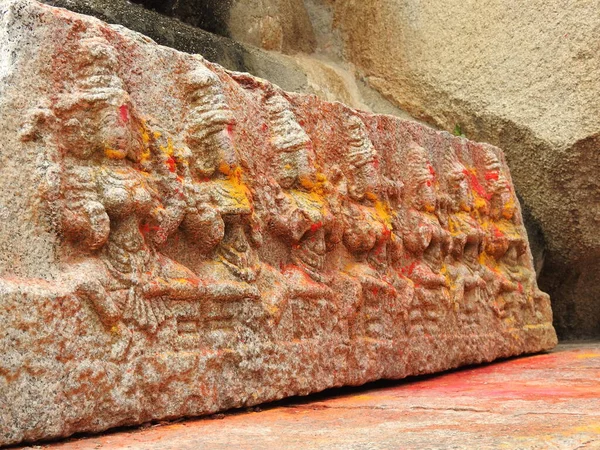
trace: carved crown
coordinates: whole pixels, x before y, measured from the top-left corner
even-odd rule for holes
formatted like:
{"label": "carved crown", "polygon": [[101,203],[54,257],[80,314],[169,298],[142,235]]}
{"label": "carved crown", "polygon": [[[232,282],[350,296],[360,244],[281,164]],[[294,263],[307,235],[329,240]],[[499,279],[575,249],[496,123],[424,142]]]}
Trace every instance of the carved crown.
{"label": "carved crown", "polygon": [[353,115],[348,118],[347,124],[349,135],[349,147],[347,155],[348,162],[352,168],[357,168],[374,161],[376,156],[376,151],[369,138],[367,132],[366,127],[363,122],[359,117]]}
{"label": "carved crown", "polygon": [[289,102],[281,95],[274,92],[269,92],[265,100],[265,106],[268,113],[271,126],[271,140],[273,145],[277,151],[286,152],[293,152],[299,150],[310,143],[310,138],[298,122]]}

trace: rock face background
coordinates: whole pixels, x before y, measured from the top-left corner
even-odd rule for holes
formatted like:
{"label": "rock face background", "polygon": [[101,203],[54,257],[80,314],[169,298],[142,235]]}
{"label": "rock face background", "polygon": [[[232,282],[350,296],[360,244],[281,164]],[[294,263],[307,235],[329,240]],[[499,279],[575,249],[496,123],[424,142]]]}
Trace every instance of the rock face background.
{"label": "rock face background", "polygon": [[290,94],[262,79],[224,69],[200,57],[157,45],[138,33],[29,0],[1,0],[0,113],[1,158],[0,317],[4,332],[0,337],[0,445],[154,420],[201,414],[385,378],[399,378],[551,348],[556,342],[548,296],[539,291],[522,217],[502,151],[488,144],[481,144],[391,116],[369,114],[310,95]]}
{"label": "rock face background", "polygon": [[[599,34],[598,0],[567,5],[560,1],[466,3],[462,1],[421,2],[410,0],[343,1],[323,0],[235,0],[216,2],[209,0],[181,0],[175,3],[138,0],[140,4],[230,38],[255,56],[235,60],[247,70],[297,92],[312,92],[328,100],[339,100],[358,108],[407,117],[407,113],[433,126],[450,131],[460,128],[468,137],[494,144],[504,149],[525,211],[541,286],[551,294],[557,330],[563,338],[600,336],[599,232],[598,137],[600,126],[598,99],[600,84],[595,76],[600,65],[598,42],[590,38]],[[116,0],[81,2],[74,0],[54,0],[50,2],[79,10],[82,2],[96,6],[83,12],[103,15],[115,9]],[[155,30],[158,38],[164,38],[173,33],[170,26],[166,31]],[[251,45],[270,50],[263,53]]]}

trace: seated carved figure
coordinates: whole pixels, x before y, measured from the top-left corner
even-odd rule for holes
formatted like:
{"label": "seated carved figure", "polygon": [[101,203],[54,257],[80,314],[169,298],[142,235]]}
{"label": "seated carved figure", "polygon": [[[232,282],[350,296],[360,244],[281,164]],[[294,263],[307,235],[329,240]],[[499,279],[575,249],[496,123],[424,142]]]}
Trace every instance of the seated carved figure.
{"label": "seated carved figure", "polygon": [[[297,339],[320,337],[332,331],[336,324],[337,308],[334,291],[327,284],[332,278],[326,267],[326,256],[330,247],[339,241],[339,227],[328,203],[322,194],[327,188],[323,175],[316,173],[309,151],[310,138],[298,123],[289,103],[283,96],[275,92],[269,92],[264,100],[271,128],[271,142],[275,152],[273,167],[276,178],[271,184],[269,199],[269,207],[271,214],[270,224],[277,235],[290,246],[290,256],[291,264],[285,268],[284,274],[288,280],[290,304],[293,314],[293,337]],[[324,316],[330,317],[332,320],[322,321]]]}
{"label": "seated carved figure", "polygon": [[375,165],[377,154],[367,134],[366,128],[361,119],[356,116],[351,116],[346,120],[349,134],[346,167],[348,183],[348,197],[343,206],[344,228],[343,243],[353,258],[345,265],[344,272],[359,281],[361,287],[360,302],[357,308],[358,318],[355,324],[357,328],[354,332],[361,336],[383,339],[393,339],[401,302],[388,274],[388,258],[387,249],[392,233],[392,214],[382,194],[385,194]]}
{"label": "seated carved figure", "polygon": [[[172,189],[167,200],[162,198],[147,171],[156,170],[159,174],[164,161],[157,149],[143,137],[147,134],[116,71],[116,59],[112,48],[102,37],[90,37],[81,41],[79,53],[75,57],[80,64],[76,84],[53,109],[61,127],[56,132],[59,149],[64,155],[60,202],[62,214],[60,228],[63,234],[77,245],[77,250],[68,256],[69,273],[76,273],[71,280],[80,296],[89,299],[105,326],[114,326],[120,321],[131,322],[140,328],[155,331],[170,315],[165,299],[196,301],[205,296],[206,288],[192,272],[161,254],[156,248],[180,222],[184,209],[179,189]],[[90,277],[81,277],[82,272]]]}
{"label": "seated carved figure", "polygon": [[451,262],[448,269],[451,280],[450,290],[453,298],[455,308],[459,313],[459,318],[462,326],[467,326],[472,329],[479,322],[479,316],[485,308],[486,303],[485,294],[485,268],[480,264],[479,257],[483,248],[483,231],[474,216],[474,198],[466,175],[467,169],[460,161],[453,148],[448,148],[445,154],[444,168],[446,185],[448,196],[447,215],[448,228],[451,238]]}
{"label": "seated carved figure", "polygon": [[194,272],[211,286],[210,295],[199,310],[186,311],[186,305],[177,305],[182,330],[194,332],[203,331],[205,335],[211,335],[212,344],[225,345],[227,340],[235,339],[234,334],[247,327],[240,325],[248,319],[243,314],[253,314],[254,306],[260,299],[260,291],[254,284],[262,271],[254,246],[260,242],[260,234],[253,219],[250,189],[245,185],[237,153],[233,143],[232,136],[235,124],[232,112],[227,103],[218,77],[204,66],[198,66],[186,76],[185,84],[186,92],[191,104],[186,120],[185,139],[190,152],[187,169],[183,175],[187,209],[181,225],[195,251],[203,256],[194,267]]}
{"label": "seated carved figure", "polygon": [[408,151],[408,178],[405,184],[407,188],[406,200],[408,205],[404,242],[409,258],[409,265],[405,267],[405,273],[415,284],[415,293],[409,314],[412,332],[437,331],[443,312],[449,304],[448,280],[442,271],[449,242],[448,232],[441,226],[437,213],[438,203],[438,190],[433,169],[423,148],[413,142]]}
{"label": "seated carved figure", "polygon": [[502,172],[500,161],[493,151],[485,150],[485,172],[486,188],[489,199],[489,219],[484,222],[486,234],[485,239],[485,247],[486,261],[492,272],[488,285],[491,297],[496,299],[493,308],[499,317],[506,318],[512,325],[521,326],[524,318],[528,315],[535,315],[535,308],[536,298],[542,300],[544,296],[536,287],[534,271],[530,268],[531,262],[526,261],[527,243],[526,237],[522,233],[516,212],[516,203],[511,189],[506,177]]}
{"label": "seated carved figure", "polygon": [[409,315],[410,309],[415,293],[415,284],[406,274],[406,270],[404,266],[407,257],[405,248],[406,218],[406,211],[403,204],[404,192],[404,187],[403,183],[399,181],[387,180],[388,201],[390,205],[392,228],[390,239],[388,246],[388,262],[390,270],[388,272],[392,283],[398,294],[394,307],[397,311],[396,317],[395,332],[397,338],[403,339],[407,339],[409,335],[410,324]]}

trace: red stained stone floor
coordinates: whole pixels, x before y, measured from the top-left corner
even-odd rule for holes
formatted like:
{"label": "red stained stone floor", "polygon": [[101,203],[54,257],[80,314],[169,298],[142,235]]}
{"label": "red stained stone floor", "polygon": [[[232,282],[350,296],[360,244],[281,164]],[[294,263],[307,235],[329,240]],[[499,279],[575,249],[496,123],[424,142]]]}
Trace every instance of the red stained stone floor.
{"label": "red stained stone floor", "polygon": [[77,438],[64,442],[32,447],[54,450],[81,449],[175,449],[179,450],[216,449],[519,449],[600,449],[600,342],[562,344],[550,353],[508,360],[480,367],[469,368],[435,376],[392,382],[381,382],[358,388],[333,390],[316,395],[263,406],[262,410],[233,412],[206,419],[198,419],[118,431],[97,436]]}

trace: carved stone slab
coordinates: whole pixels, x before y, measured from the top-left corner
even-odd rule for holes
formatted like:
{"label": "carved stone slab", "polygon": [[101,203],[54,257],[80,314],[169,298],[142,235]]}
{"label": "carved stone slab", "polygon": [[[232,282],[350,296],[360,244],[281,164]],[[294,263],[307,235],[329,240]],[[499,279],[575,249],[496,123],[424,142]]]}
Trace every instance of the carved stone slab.
{"label": "carved stone slab", "polygon": [[548,296],[538,291],[520,211],[501,150],[389,116],[375,116],[307,96],[291,94],[246,74],[228,72],[198,57],[162,47],[135,32],[28,0],[0,0],[0,325],[0,445],[49,438],[154,420],[204,414],[384,378],[400,378],[552,348],[556,342]]}

